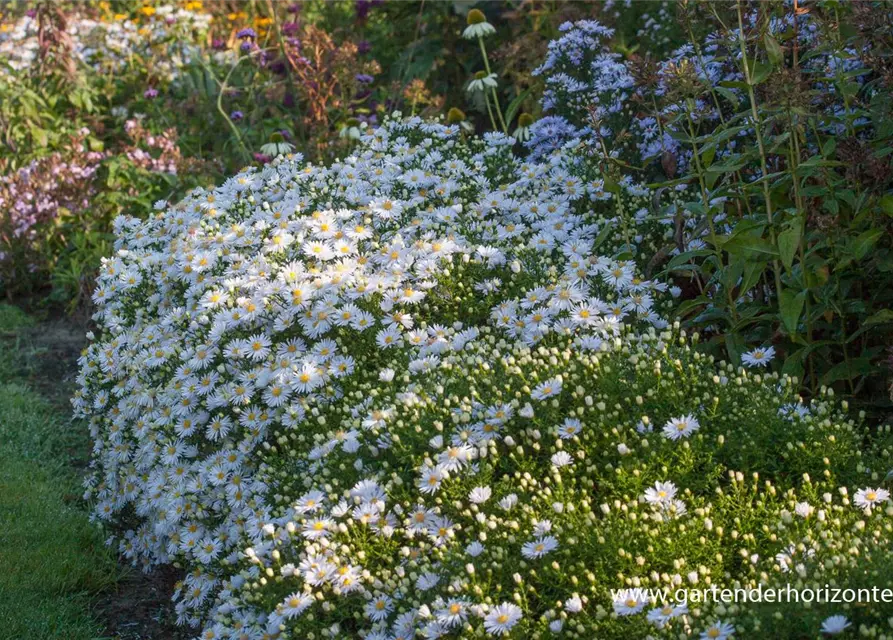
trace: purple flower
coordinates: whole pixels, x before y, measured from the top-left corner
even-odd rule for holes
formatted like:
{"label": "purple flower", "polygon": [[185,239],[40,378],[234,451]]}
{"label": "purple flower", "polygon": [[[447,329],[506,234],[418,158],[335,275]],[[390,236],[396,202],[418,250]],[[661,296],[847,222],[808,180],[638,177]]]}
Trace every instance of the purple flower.
{"label": "purple flower", "polygon": [[294,3],[287,8],[287,11],[290,13],[295,14],[300,12],[300,6],[298,3]]}
{"label": "purple flower", "polygon": [[230,114],[230,118],[234,121],[238,121],[244,118],[244,114],[242,111],[236,110]]}
{"label": "purple flower", "polygon": [[374,81],[374,77],[370,75],[366,74],[358,74],[354,77],[356,81],[362,84],[369,84]]}
{"label": "purple flower", "polygon": [[371,4],[370,0],[356,0],[355,4],[355,8],[357,19],[362,21],[366,19],[371,8]]}
{"label": "purple flower", "polygon": [[218,38],[212,39],[212,48],[219,51],[226,49],[226,44],[225,40]]}
{"label": "purple flower", "polygon": [[252,39],[256,39],[257,35],[255,31],[251,27],[241,29],[237,34],[237,38],[244,39],[248,38]]}
{"label": "purple flower", "polygon": [[250,52],[253,48],[254,47],[253,43],[249,40],[244,40],[240,46],[240,49],[244,52]]}
{"label": "purple flower", "polygon": [[287,36],[292,36],[296,35],[299,30],[299,24],[296,22],[287,22],[282,25],[282,33]]}
{"label": "purple flower", "polygon": [[358,53],[363,54],[370,52],[372,48],[370,43],[366,40],[363,40],[357,43]]}
{"label": "purple flower", "polygon": [[154,87],[150,87],[145,90],[143,94],[144,98],[149,99],[153,99],[158,96],[158,91]]}
{"label": "purple flower", "polygon": [[270,156],[260,153],[255,152],[253,156],[256,161],[260,163],[265,164],[271,161],[272,159]]}

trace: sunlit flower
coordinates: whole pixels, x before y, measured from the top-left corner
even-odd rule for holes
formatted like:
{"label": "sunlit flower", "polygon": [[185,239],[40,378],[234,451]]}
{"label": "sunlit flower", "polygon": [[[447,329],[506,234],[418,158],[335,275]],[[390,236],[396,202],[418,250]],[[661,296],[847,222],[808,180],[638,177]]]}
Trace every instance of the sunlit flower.
{"label": "sunlit flower", "polygon": [[463,33],[463,38],[471,40],[475,40],[480,37],[484,37],[495,33],[495,28],[487,22],[484,13],[477,9],[471,9],[467,15],[467,26]]}

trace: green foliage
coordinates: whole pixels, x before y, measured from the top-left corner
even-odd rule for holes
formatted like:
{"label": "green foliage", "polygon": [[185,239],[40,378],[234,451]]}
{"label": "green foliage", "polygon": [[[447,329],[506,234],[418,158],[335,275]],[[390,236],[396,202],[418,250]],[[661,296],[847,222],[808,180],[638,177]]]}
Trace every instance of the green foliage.
{"label": "green foliage", "polygon": [[[16,347],[14,340],[6,336],[0,348],[0,457],[0,526],[0,618],[3,622],[0,637],[70,640],[91,640],[99,637],[102,628],[89,612],[91,596],[113,584],[118,573],[114,556],[104,545],[102,532],[90,523],[79,501],[80,483],[71,466],[70,450],[87,451],[86,432],[72,425],[40,396],[21,383],[23,352]],[[0,331],[7,332],[20,330],[31,323],[30,318],[15,307],[0,304]]]}
{"label": "green foliage", "polygon": [[[675,137],[694,156],[686,179],[700,186],[700,199],[683,205],[710,223],[719,218],[732,221],[729,233],[708,233],[706,253],[680,256],[668,265],[668,271],[696,280],[701,292],[679,310],[693,325],[713,327],[713,343],[725,347],[737,362],[745,345],[771,344],[782,353],[782,371],[801,379],[814,394],[821,385],[833,385],[850,394],[863,396],[884,407],[891,404],[884,387],[886,347],[893,336],[893,319],[886,312],[893,304],[893,217],[889,214],[893,173],[890,163],[891,142],[889,83],[880,66],[835,71],[824,82],[816,82],[810,59],[843,56],[843,51],[872,50],[872,57],[892,50],[889,34],[873,27],[865,15],[828,5],[809,14],[824,32],[814,47],[796,43],[796,31],[769,33],[770,20],[786,17],[789,5],[767,4],[761,5],[754,28],[746,28],[737,64],[744,81],[721,82],[718,87],[695,85],[687,99],[715,100],[724,120],[711,128],[683,121],[695,112],[681,113],[676,120],[687,133]],[[738,16],[733,5],[713,13],[736,34]],[[840,96],[840,108],[828,110],[822,96]]]}

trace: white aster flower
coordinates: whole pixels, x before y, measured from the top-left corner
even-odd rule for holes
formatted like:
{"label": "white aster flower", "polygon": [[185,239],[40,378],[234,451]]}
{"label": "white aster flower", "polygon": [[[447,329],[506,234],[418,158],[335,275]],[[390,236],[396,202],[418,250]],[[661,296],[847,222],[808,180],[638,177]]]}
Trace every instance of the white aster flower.
{"label": "white aster flower", "polygon": [[663,428],[662,432],[666,438],[673,440],[677,440],[681,438],[686,438],[699,429],[700,427],[698,420],[691,415],[685,415],[679,418],[673,418],[668,421]]}
{"label": "white aster flower", "polygon": [[516,605],[509,603],[503,603],[492,608],[487,614],[484,619],[484,627],[487,632],[493,635],[500,636],[507,635],[512,628],[518,623],[522,617],[522,610]]}
{"label": "white aster flower", "polygon": [[774,347],[771,346],[765,349],[758,348],[742,354],[741,358],[743,363],[749,367],[762,367],[766,366],[771,362],[775,355]]}
{"label": "white aster flower", "polygon": [[718,620],[700,634],[700,640],[726,640],[734,635],[735,629],[733,625]]}
{"label": "white aster flower", "polygon": [[873,507],[878,504],[889,500],[891,494],[887,490],[879,488],[875,489],[869,488],[865,488],[857,491],[853,500],[856,506],[865,509]]}
{"label": "white aster flower", "polygon": [[619,593],[615,598],[613,602],[613,610],[620,616],[630,616],[638,613],[643,610],[648,603],[647,599],[639,590],[626,589]]}
{"label": "white aster flower", "polygon": [[850,621],[843,615],[833,615],[826,618],[822,623],[820,631],[825,634],[830,635],[836,635],[841,633],[851,625]]}

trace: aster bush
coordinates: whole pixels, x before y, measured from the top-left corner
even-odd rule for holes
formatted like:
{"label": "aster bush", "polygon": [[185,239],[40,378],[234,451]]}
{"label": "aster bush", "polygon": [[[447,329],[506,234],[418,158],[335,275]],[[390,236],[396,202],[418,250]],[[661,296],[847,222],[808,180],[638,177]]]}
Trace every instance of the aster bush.
{"label": "aster bush", "polygon": [[[173,562],[187,571],[174,596],[181,621],[199,627],[202,638],[619,637],[729,637],[734,631],[816,635],[822,625],[858,623],[878,634],[887,623],[881,608],[822,605],[792,619],[777,608],[649,602],[634,587],[880,584],[890,575],[891,510],[884,480],[891,453],[887,427],[870,432],[826,391],[803,403],[795,379],[776,373],[757,375],[697,351],[698,338],[665,321],[678,291],[646,275],[641,264],[665,226],[648,190],[628,179],[607,190],[599,162],[579,149],[558,151],[541,162],[515,156],[509,136],[466,137],[461,127],[395,118],[357,141],[356,154],[327,166],[307,164],[296,154],[238,174],[214,190],[197,190],[175,206],[161,202],[150,219],[118,218],[115,254],[105,260],[95,296],[99,333],[83,355],[75,408],[89,421],[96,445],[87,496],[116,532],[121,552],[144,567]],[[622,221],[637,216],[634,234]]]}

